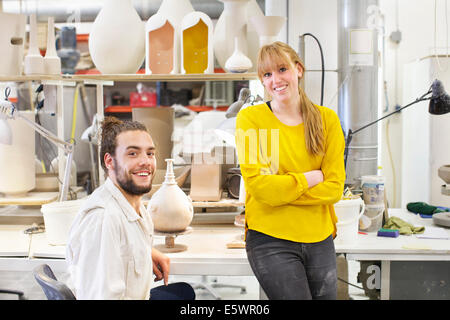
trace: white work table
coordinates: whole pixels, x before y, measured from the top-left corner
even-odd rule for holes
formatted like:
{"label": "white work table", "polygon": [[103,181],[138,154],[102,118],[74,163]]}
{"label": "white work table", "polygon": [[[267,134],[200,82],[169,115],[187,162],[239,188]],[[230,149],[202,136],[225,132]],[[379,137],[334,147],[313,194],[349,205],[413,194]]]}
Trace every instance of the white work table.
{"label": "white work table", "polygon": [[[186,251],[166,254],[171,258],[171,275],[225,275],[244,276],[253,275],[247,259],[245,249],[227,249],[227,244],[238,238],[243,233],[243,229],[232,225],[193,225],[191,233],[177,236],[175,240],[175,244],[183,244],[188,247]],[[336,253],[345,253],[348,260],[368,260],[381,261],[381,299],[389,299],[390,261],[450,261],[450,240],[434,239],[419,239],[415,235],[407,236],[401,235],[397,238],[376,237],[376,233],[370,233],[366,235],[359,234],[355,243],[343,245],[336,245]],[[64,258],[65,252],[65,246],[52,246],[47,243],[45,233],[29,235],[24,235],[23,230],[30,226],[8,225],[0,225],[0,270],[15,270],[30,271],[37,265],[44,263],[48,264],[57,271],[65,271],[66,267]],[[400,209],[389,209],[390,216],[397,216],[416,226],[433,226],[432,219],[424,219],[419,216]],[[154,244],[164,244],[164,237],[155,236]],[[445,230],[450,237],[450,228]]]}

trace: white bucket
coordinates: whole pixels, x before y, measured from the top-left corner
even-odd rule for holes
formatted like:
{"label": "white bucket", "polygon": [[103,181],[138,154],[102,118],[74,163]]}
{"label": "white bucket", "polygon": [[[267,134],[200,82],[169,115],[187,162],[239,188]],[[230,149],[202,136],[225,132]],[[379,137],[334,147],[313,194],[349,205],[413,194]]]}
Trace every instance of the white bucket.
{"label": "white bucket", "polygon": [[384,203],[384,194],[385,176],[369,175],[367,176],[361,176],[361,185],[363,193],[363,197],[365,204],[374,205],[380,205]]}
{"label": "white bucket", "polygon": [[382,226],[383,214],[385,209],[384,204],[382,205],[367,205],[366,203],[364,214],[365,219],[367,222],[364,227],[365,228],[362,228],[360,223],[360,230],[362,231],[371,232],[378,231]]}
{"label": "white bucket", "polygon": [[58,202],[54,202],[42,205],[41,210],[43,214],[47,240],[50,245],[65,245],[67,240],[72,223],[80,207],[85,200],[86,199],[76,200]]}
{"label": "white bucket", "polygon": [[347,245],[351,244],[355,244],[358,234],[358,223],[360,218],[364,212],[365,208],[364,201],[360,198],[356,198],[358,199],[342,200],[337,203],[334,206],[338,221],[336,225],[337,229],[337,235],[334,240],[335,244],[343,244]]}

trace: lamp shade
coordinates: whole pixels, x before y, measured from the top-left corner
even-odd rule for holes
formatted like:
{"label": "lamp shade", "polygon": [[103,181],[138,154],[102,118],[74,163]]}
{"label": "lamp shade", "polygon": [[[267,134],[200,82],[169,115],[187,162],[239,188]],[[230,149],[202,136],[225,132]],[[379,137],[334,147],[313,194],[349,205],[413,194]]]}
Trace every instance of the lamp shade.
{"label": "lamp shade", "polygon": [[12,138],[11,129],[8,123],[5,119],[0,119],[0,144],[12,145]]}

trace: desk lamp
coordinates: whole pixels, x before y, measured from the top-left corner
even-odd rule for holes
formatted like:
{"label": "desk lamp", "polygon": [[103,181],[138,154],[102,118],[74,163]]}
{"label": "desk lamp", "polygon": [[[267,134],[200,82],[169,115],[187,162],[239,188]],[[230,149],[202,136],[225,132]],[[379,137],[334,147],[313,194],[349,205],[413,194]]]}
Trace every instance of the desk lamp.
{"label": "desk lamp", "polygon": [[22,116],[15,106],[8,99],[11,90],[8,86],[5,90],[5,100],[0,102],[0,143],[10,145],[12,142],[12,138],[11,129],[6,120],[9,119],[15,119],[20,118],[41,135],[50,141],[58,147],[64,149],[67,154],[68,154],[67,159],[61,193],[58,201],[63,201],[67,200],[72,159],[73,158],[74,144],[61,140],[55,135],[52,132]]}
{"label": "desk lamp", "polygon": [[[418,98],[414,101],[402,107],[397,110],[382,117],[354,131],[349,129],[347,134],[345,152],[344,156],[345,158],[345,166],[346,168],[347,160],[348,156],[349,146],[352,140],[353,135],[368,127],[369,127],[382,120],[396,113],[398,113],[404,109],[412,105],[422,101],[430,100],[429,107],[429,113],[435,115],[442,115],[450,112],[450,96],[446,93],[441,81],[436,79],[432,84],[429,90],[424,94]],[[427,97],[430,93],[432,97]]]}

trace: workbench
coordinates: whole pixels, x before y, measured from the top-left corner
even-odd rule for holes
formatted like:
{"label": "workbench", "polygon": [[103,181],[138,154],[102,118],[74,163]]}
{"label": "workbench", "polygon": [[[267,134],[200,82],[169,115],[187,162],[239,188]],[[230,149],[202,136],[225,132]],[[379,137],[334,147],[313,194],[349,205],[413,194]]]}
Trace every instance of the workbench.
{"label": "workbench", "polygon": [[[187,245],[187,251],[166,254],[171,258],[171,275],[215,275],[238,276],[252,276],[253,274],[248,262],[245,249],[227,248],[227,244],[241,237],[243,229],[230,224],[219,225],[192,225],[192,233],[177,236],[175,243]],[[433,261],[447,263],[450,271],[450,240],[438,239],[419,239],[416,235],[408,236],[401,235],[397,238],[389,238],[377,237],[375,233],[359,234],[356,243],[345,245],[336,245],[336,253],[346,255],[347,260],[370,261],[381,261],[381,299],[390,299],[390,272],[391,262],[398,261]],[[65,259],[65,246],[52,246],[47,243],[45,233],[29,235],[23,234],[23,230],[30,226],[22,225],[0,225],[0,272],[8,270],[30,271],[36,266],[43,263],[49,264],[55,271],[64,272],[66,268]],[[433,226],[432,219],[425,219],[401,209],[389,209],[390,216],[397,216],[416,226]],[[155,236],[153,244],[163,244],[165,239],[160,236]],[[450,229],[445,230],[450,238]]]}

